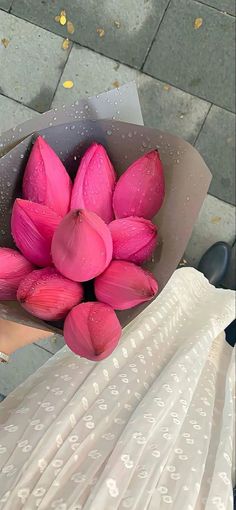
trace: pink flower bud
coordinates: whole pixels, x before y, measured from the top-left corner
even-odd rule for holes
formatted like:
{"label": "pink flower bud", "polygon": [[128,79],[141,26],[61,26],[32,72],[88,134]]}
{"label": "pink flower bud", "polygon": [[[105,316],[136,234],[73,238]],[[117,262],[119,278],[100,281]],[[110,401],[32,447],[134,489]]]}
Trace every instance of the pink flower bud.
{"label": "pink flower bud", "polygon": [[17,246],[26,258],[34,264],[38,266],[45,266],[50,265],[52,261],[51,256],[51,243],[54,232],[61,220],[54,211],[43,205],[20,199],[16,199],[13,208],[11,222],[12,235]]}
{"label": "pink flower bud", "polygon": [[95,279],[95,295],[98,300],[109,305],[118,310],[122,310],[131,308],[141,303],[151,300],[156,294],[158,290],[158,286],[157,282],[151,273],[145,270],[131,262],[121,261],[112,261],[108,268],[99,276]]}
{"label": "pink flower bud", "polygon": [[112,202],[112,198],[116,179],[115,172],[105,149],[101,144],[93,143],[85,153],[80,163],[74,184],[72,194],[71,209],[87,209],[94,212],[99,216],[108,224],[114,217]]}
{"label": "pink flower bud", "polygon": [[72,187],[72,182],[62,162],[54,151],[41,136],[39,136],[33,146],[25,170],[23,182],[23,198],[41,204],[46,205],[59,215],[63,217],[68,212],[70,205]]}
{"label": "pink flower bud", "polygon": [[74,307],[68,315],[64,324],[64,335],[65,341],[70,349],[76,354],[93,361],[99,361],[109,356],[117,346],[121,333],[121,326],[113,309],[109,306],[105,304],[96,302],[87,302]]}
{"label": "pink flower bud", "polygon": [[140,158],[133,163],[119,179],[114,192],[113,199],[113,206],[116,218],[121,218],[129,216],[137,216],[150,219],[158,212],[163,202],[164,198],[165,187],[163,170],[161,161],[157,150],[153,150]]}
{"label": "pink flower bud", "polygon": [[157,227],[149,220],[137,217],[130,217],[128,218],[118,219],[111,222],[109,226],[113,242],[113,258],[123,260],[134,262],[140,264],[151,257],[157,242]]}
{"label": "pink flower bud", "polygon": [[110,263],[112,256],[112,241],[111,234],[108,227],[101,218],[91,211],[83,210],[78,210],[69,212],[61,222],[54,235],[52,243],[52,253],[53,261],[58,270],[65,276],[75,281],[87,281],[99,275]]}
{"label": "pink flower bud", "polygon": [[17,297],[23,308],[31,314],[43,320],[52,321],[64,318],[73,307],[79,303],[80,303],[83,298],[83,289],[81,284],[72,281],[65,278],[52,267],[39,270],[35,270],[29,274],[26,278],[22,280],[18,288]]}
{"label": "pink flower bud", "polygon": [[27,260],[20,253],[15,250],[7,248],[0,248],[0,300],[15,300],[18,287],[22,279],[26,277],[33,269],[33,265]]}

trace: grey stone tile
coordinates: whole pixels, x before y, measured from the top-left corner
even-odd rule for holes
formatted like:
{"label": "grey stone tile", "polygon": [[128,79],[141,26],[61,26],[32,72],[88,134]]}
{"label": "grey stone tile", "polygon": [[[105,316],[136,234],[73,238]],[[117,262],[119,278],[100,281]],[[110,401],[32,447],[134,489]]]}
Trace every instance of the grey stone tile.
{"label": "grey stone tile", "polygon": [[212,196],[207,195],[197,221],[194,227],[192,235],[185,252],[185,258],[196,267],[204,252],[213,244],[218,241],[224,241],[233,244],[235,237],[235,207],[224,202]]}
{"label": "grey stone tile", "polygon": [[9,11],[12,4],[12,1],[14,0],[0,0],[0,9],[2,9],[6,11]]}
{"label": "grey stone tile", "polygon": [[[74,45],[60,81],[53,103],[54,108],[62,105],[71,103],[80,97],[90,96],[119,85],[131,80],[135,80],[138,86],[139,95],[145,124],[150,126],[169,131],[183,137],[192,143],[194,141],[204,120],[209,108],[209,104],[201,100],[173,87],[169,87],[164,83],[158,81],[145,74],[117,62],[80,46]],[[63,87],[64,80],[71,80],[75,83],[73,89],[68,90]]]}
{"label": "grey stone tile", "polygon": [[55,335],[51,338],[48,338],[35,342],[35,345],[39,345],[38,346],[47,350],[51,353],[54,354],[58,351],[63,347],[65,346],[65,342],[63,336],[61,335]]}
{"label": "grey stone tile", "polygon": [[200,2],[215,8],[223,12],[233,15],[235,15],[235,0],[197,0],[200,1]]}
{"label": "grey stone tile", "polygon": [[3,395],[7,395],[15,388],[24,381],[27,377],[33,373],[51,357],[51,354],[42,349],[35,345],[29,345],[15,352],[11,358],[11,362],[8,364],[0,364],[0,391]]}
{"label": "grey stone tile", "polygon": [[[146,62],[144,70],[151,75],[174,85],[193,94],[233,111],[235,107],[234,91],[235,75],[234,41],[235,31],[235,19],[201,3],[190,0],[172,0],[157,34],[156,38]],[[194,29],[194,22],[196,18],[202,18],[204,24],[198,29]]]}
{"label": "grey stone tile", "polygon": [[196,146],[199,151],[202,155],[210,169],[213,175],[210,191],[211,194],[229,203],[234,204],[236,199],[235,194],[235,114],[232,113],[215,106],[212,106],[202,130],[197,141]]}
{"label": "grey stone tile", "polygon": [[15,101],[0,94],[0,134],[11,128],[16,126],[16,125],[34,117],[40,114],[37,112],[20,104]]}
{"label": "grey stone tile", "polygon": [[16,17],[2,11],[0,11],[0,39],[5,38],[9,40],[7,48],[0,44],[0,58],[1,62],[0,85],[0,91],[5,95],[41,112],[45,111],[50,107],[54,92],[63,69],[68,55],[61,47],[62,39],[59,37]]}
{"label": "grey stone tile", "polygon": [[[140,68],[155,34],[169,0],[118,0],[79,0],[55,0],[50,2],[37,0],[14,0],[12,12],[23,18],[33,22],[66,37],[67,29],[55,21],[55,16],[59,14],[61,9],[65,9],[68,19],[73,22],[75,29],[74,34],[70,35],[71,39],[83,45],[91,48],[99,52],[135,67]],[[98,34],[97,30],[104,30],[104,36],[102,31]]]}

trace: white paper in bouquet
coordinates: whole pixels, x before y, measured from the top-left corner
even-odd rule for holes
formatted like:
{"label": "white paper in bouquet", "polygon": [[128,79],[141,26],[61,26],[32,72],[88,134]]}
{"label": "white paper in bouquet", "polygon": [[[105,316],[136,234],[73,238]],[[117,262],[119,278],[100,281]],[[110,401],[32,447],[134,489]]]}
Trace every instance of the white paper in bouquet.
{"label": "white paper in bouquet", "polygon": [[61,107],[55,108],[37,117],[29,120],[17,126],[0,135],[0,158],[9,151],[9,150],[31,134],[44,128],[56,126],[69,122],[92,119],[93,120],[106,119],[117,120],[138,125],[143,125],[143,119],[139,99],[136,83],[132,81],[120,87],[104,92],[93,97],[79,99],[71,105],[62,105]]}
{"label": "white paper in bouquet", "polygon": [[234,319],[235,295],[233,291],[216,289],[195,269],[184,268],[176,271],[155,301],[125,328],[120,345],[108,359],[96,364],[77,357],[65,347],[35,374],[9,396],[0,406],[0,510],[7,510],[125,510],[233,510],[232,485],[234,481],[234,442],[235,362],[233,349],[225,342],[224,329]]}

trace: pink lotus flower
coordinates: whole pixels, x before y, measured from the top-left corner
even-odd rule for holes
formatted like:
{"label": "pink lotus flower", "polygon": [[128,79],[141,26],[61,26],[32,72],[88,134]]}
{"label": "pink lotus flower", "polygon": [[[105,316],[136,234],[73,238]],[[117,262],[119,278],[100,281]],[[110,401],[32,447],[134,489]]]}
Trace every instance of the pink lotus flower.
{"label": "pink lotus flower", "polygon": [[54,211],[43,205],[20,199],[16,199],[13,208],[11,223],[12,234],[15,242],[18,248],[29,261],[38,266],[45,266],[50,265],[52,261],[51,256],[51,241],[56,228],[59,224],[61,220]]}
{"label": "pink lotus flower", "polygon": [[121,261],[112,261],[108,268],[99,276],[95,279],[95,294],[98,300],[109,305],[118,310],[122,310],[131,308],[141,303],[151,300],[156,294],[158,290],[158,284],[152,274],[131,262]]}
{"label": "pink lotus flower", "polygon": [[118,219],[110,223],[109,227],[112,235],[113,245],[113,258],[117,259],[130,261],[139,264],[150,258],[155,248],[157,241],[157,227],[149,220],[137,217],[130,217],[126,218]]}
{"label": "pink lotus flower", "polygon": [[52,253],[53,261],[58,270],[65,276],[75,281],[87,281],[93,278],[102,272],[110,263],[112,256],[112,238],[108,227],[101,218],[91,211],[83,210],[76,210],[67,214],[60,224],[54,235],[52,243]]}
{"label": "pink lotus flower", "polygon": [[21,255],[18,251],[8,248],[0,248],[0,300],[15,300],[18,287],[22,279],[26,277],[33,269],[33,265]]}
{"label": "pink lotus flower", "polygon": [[24,309],[33,315],[43,320],[58,320],[64,318],[72,308],[83,300],[83,290],[82,285],[67,279],[60,274],[53,268],[50,267],[39,270],[35,270],[29,274],[26,278],[22,280],[19,286],[17,294],[17,298]]}
{"label": "pink lotus flower", "polygon": [[97,361],[102,360],[111,354],[117,345],[121,334],[121,326],[117,318],[115,313],[111,307],[102,303],[94,302],[86,302],[88,303],[83,303],[73,308],[66,318],[64,326],[64,338],[69,348],[75,353],[90,360]]}
{"label": "pink lotus flower", "polygon": [[23,182],[23,197],[28,200],[47,206],[53,210],[59,216],[63,216],[68,212],[70,204],[72,185],[70,178],[64,166],[57,155],[41,136],[39,136],[34,144],[30,154],[28,162],[25,170]]}
{"label": "pink lotus flower", "polygon": [[87,209],[94,212],[99,216],[108,224],[114,217],[112,205],[112,198],[115,185],[116,174],[105,149],[101,144],[93,143],[85,153],[80,163],[74,184],[72,194],[71,205],[71,209]]}
{"label": "pink lotus flower", "polygon": [[153,150],[143,156],[133,163],[119,179],[114,192],[113,201],[113,206],[116,218],[121,218],[131,216],[137,216],[150,219],[158,212],[164,200],[165,186],[162,164],[157,150]]}

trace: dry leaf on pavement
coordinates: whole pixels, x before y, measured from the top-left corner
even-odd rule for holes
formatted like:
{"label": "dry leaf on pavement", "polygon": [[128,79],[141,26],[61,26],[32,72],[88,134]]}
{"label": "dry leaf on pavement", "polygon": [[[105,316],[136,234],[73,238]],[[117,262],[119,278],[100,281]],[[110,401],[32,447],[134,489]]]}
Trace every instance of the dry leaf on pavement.
{"label": "dry leaf on pavement", "polygon": [[73,88],[74,84],[72,80],[68,80],[64,82],[63,85],[64,88],[69,89]]}
{"label": "dry leaf on pavement", "polygon": [[196,18],[194,22],[194,27],[195,29],[199,29],[202,25],[203,23],[203,19],[201,18]]}
{"label": "dry leaf on pavement", "polygon": [[100,38],[103,38],[105,34],[105,30],[102,28],[97,28],[97,30],[96,30]]}
{"label": "dry leaf on pavement", "polygon": [[10,42],[7,38],[2,38],[1,41],[2,45],[6,48],[7,48]]}
{"label": "dry leaf on pavement", "polygon": [[67,29],[68,33],[72,34],[76,31],[75,30],[73,23],[71,21],[67,21]]}
{"label": "dry leaf on pavement", "polygon": [[70,46],[70,42],[68,38],[67,38],[63,40],[62,45],[62,49],[64,50],[68,50]]}

